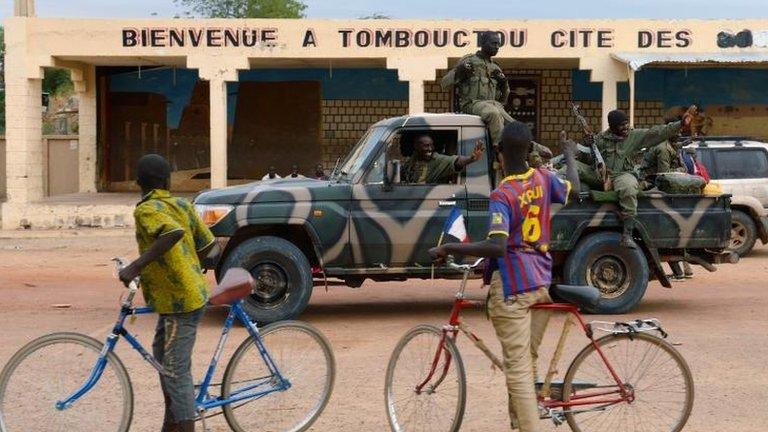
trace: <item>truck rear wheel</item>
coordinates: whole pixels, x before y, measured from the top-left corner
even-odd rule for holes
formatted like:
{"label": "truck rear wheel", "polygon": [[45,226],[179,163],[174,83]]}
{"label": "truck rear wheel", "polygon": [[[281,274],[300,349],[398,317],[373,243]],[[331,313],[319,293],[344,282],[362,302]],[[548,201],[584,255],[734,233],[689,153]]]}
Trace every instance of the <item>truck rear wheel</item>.
{"label": "truck rear wheel", "polygon": [[731,232],[730,243],[728,249],[736,253],[741,257],[746,256],[753,248],[757,239],[757,228],[755,223],[748,213],[738,210],[732,210],[731,217]]}
{"label": "truck rear wheel", "polygon": [[567,258],[564,267],[564,280],[567,284],[582,285],[588,285],[598,288],[601,293],[601,300],[595,308],[585,308],[586,312],[593,313],[618,314],[627,312],[637,305],[645,293],[649,278],[649,268],[645,257],[640,248],[629,249],[619,245],[621,234],[614,232],[600,232],[589,235],[581,240]]}
{"label": "truck rear wheel", "polygon": [[253,275],[255,282],[252,294],[243,301],[243,308],[253,321],[261,325],[298,317],[308,304],[313,288],[310,263],[300,249],[292,243],[282,238],[271,236],[260,236],[243,241],[226,257],[218,276],[223,275],[229,268],[238,267],[246,269]]}

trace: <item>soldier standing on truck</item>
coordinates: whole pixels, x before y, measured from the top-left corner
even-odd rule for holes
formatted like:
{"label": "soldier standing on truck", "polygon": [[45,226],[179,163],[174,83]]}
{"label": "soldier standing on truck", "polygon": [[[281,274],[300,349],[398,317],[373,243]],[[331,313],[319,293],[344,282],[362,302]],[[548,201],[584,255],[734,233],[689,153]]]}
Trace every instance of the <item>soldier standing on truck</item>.
{"label": "soldier standing on truck", "polygon": [[644,148],[654,146],[679,133],[683,125],[689,126],[695,112],[696,106],[692,106],[683,116],[681,121],[655,126],[649,129],[630,129],[628,116],[622,111],[616,110],[609,112],[608,117],[609,129],[595,136],[595,143],[603,157],[610,181],[610,187],[618,194],[619,213],[623,227],[620,243],[623,247],[636,248],[637,246],[632,238],[632,234],[636,223],[637,207],[637,197],[639,190],[638,179],[634,170],[633,158]]}
{"label": "soldier standing on truck", "polygon": [[[487,31],[479,34],[478,40],[481,49],[475,53],[463,57],[454,68],[441,79],[441,87],[446,90],[456,86],[457,90],[458,108],[462,113],[480,116],[489,130],[492,146],[496,147],[500,143],[502,131],[505,125],[516,121],[506,111],[504,106],[510,93],[509,85],[506,78],[499,65],[491,59],[497,54],[501,43],[499,35],[495,32]],[[534,143],[532,153],[537,153],[548,158],[552,156],[551,152],[546,146]]]}
{"label": "soldier standing on truck", "polygon": [[503,348],[504,368],[508,393],[508,408],[512,429],[529,432],[538,430],[539,414],[534,384],[534,366],[537,351],[550,315],[544,311],[531,311],[530,306],[551,301],[548,291],[552,278],[552,259],[549,253],[550,227],[550,204],[555,203],[565,204],[569,195],[578,196],[580,186],[575,161],[576,145],[560,134],[567,167],[566,174],[570,182],[560,179],[556,173],[545,168],[529,168],[526,155],[532,144],[531,132],[524,123],[514,122],[504,128],[500,153],[502,166],[506,177],[490,195],[490,225],[488,239],[473,243],[450,243],[430,249],[432,259],[442,259],[451,254],[489,257],[490,288],[488,295],[488,313]]}
{"label": "soldier standing on truck", "polygon": [[[468,156],[456,155],[452,156],[436,153],[434,149],[434,142],[431,136],[426,134],[415,137],[413,155],[403,162],[402,175],[404,183],[422,184],[448,183],[454,174],[460,172],[468,165],[479,160],[482,156],[484,149],[484,144],[482,140],[478,140],[472,154]],[[399,140],[392,144],[399,145]]]}

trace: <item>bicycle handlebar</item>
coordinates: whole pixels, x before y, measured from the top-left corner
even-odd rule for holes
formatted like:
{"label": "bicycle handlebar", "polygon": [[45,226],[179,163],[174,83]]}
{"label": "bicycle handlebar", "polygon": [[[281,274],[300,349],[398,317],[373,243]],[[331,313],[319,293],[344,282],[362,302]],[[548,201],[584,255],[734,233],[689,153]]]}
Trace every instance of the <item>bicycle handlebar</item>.
{"label": "bicycle handlebar", "polygon": [[452,269],[467,273],[475,269],[483,262],[484,258],[478,258],[474,263],[470,264],[456,264],[455,259],[452,255],[448,255],[445,260],[446,266]]}
{"label": "bicycle handlebar", "polygon": [[[128,285],[129,294],[124,303],[124,306],[131,306],[135,294],[138,290],[139,282],[139,278],[137,277],[132,280]],[[118,273],[127,265],[123,259],[119,257],[115,257],[111,259],[115,264],[116,269]]]}

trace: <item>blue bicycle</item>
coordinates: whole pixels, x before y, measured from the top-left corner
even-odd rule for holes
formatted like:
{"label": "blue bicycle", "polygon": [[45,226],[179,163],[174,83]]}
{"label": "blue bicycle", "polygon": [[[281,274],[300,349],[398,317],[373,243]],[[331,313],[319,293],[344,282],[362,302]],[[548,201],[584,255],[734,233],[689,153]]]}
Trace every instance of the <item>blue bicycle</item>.
{"label": "blue bicycle", "polygon": [[[329,342],[318,330],[306,323],[295,321],[283,321],[259,329],[250,320],[242,308],[241,299],[252,292],[252,277],[244,269],[231,269],[212,293],[210,304],[231,306],[215,351],[196,395],[199,417],[205,431],[205,418],[223,413],[231,429],[238,432],[253,431],[303,431],[310,427],[326,406],[333,388],[335,373],[335,361]],[[133,417],[133,392],[130,379],[125,367],[114,351],[121,336],[148,362],[162,374],[169,374],[124,326],[125,318],[154,313],[150,307],[133,307],[133,300],[138,288],[138,281],[133,281],[128,288],[128,294],[122,302],[118,320],[104,343],[86,335],[75,333],[55,333],[40,337],[20,349],[8,362],[0,375],[0,432],[29,431],[128,431]],[[236,319],[244,325],[250,335],[240,345],[230,359],[220,384],[212,382],[218,361],[231,328]],[[208,391],[220,386],[220,394],[214,396]],[[116,259],[119,269],[123,262]]]}

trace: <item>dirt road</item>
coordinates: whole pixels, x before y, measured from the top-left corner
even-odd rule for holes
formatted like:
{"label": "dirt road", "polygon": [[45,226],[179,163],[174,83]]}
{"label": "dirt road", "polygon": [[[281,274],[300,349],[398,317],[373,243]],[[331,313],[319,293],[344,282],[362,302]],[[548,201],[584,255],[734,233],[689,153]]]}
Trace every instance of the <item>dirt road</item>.
{"label": "dirt road", "polygon": [[[655,317],[660,319],[690,365],[697,383],[694,410],[686,431],[755,432],[768,430],[768,377],[765,364],[768,359],[768,248],[762,247],[736,265],[724,265],[713,275],[696,267],[696,278],[668,290],[652,282],[640,307],[626,317]],[[32,338],[56,330],[80,331],[103,339],[115,318],[121,290],[108,259],[114,256],[135,257],[132,235],[113,233],[108,236],[69,236],[65,238],[0,239],[0,365],[4,364],[14,351]],[[313,430],[322,431],[387,431],[383,397],[384,370],[393,346],[407,329],[419,323],[440,323],[446,320],[457,282],[428,282],[366,283],[359,290],[333,286],[329,292],[316,288],[309,308],[302,318],[318,326],[333,344],[337,362],[337,380],[331,402]],[[464,340],[460,344],[469,376],[469,399],[463,430],[504,430],[507,423],[504,383],[501,373],[491,371],[489,362]],[[124,344],[117,350],[130,372],[137,401],[132,431],[158,431],[162,416],[162,400],[154,371]],[[206,313],[195,350],[194,375],[201,376],[214,347],[226,311],[216,308]],[[498,350],[490,325],[479,310],[466,315],[485,340]],[[154,319],[145,316],[130,327],[148,347],[151,343]],[[585,341],[576,335],[571,338],[566,356],[569,360]],[[231,338],[226,357],[246,334],[238,327]],[[220,416],[208,424],[214,432],[230,430]],[[479,299],[485,295],[474,281],[470,295]],[[51,304],[70,303],[69,309],[54,309]],[[552,337],[559,328],[555,319],[549,330]],[[544,359],[551,348],[551,342],[545,348]],[[545,430],[556,430],[548,423]]]}

